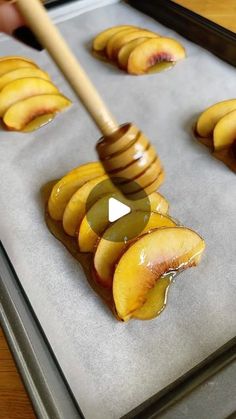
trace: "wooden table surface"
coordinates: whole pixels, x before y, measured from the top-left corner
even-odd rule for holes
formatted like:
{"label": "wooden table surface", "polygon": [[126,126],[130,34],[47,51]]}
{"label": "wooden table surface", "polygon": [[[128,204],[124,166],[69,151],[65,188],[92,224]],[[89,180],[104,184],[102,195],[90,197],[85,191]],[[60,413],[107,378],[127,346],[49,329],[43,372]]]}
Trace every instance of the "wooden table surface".
{"label": "wooden table surface", "polygon": [[[35,415],[14,363],[1,329],[0,330],[0,419],[35,419]],[[217,23],[234,32],[236,32],[236,0],[224,0],[223,2],[220,0],[173,0],[177,3]]]}
{"label": "wooden table surface", "polygon": [[22,383],[18,373],[5,339],[1,327],[0,330],[0,419],[36,419],[30,402]]}
{"label": "wooden table surface", "polygon": [[225,1],[219,0],[172,0],[176,3],[180,4],[188,9],[193,11],[200,15],[205,17],[222,26],[236,33],[236,0],[223,0]]}

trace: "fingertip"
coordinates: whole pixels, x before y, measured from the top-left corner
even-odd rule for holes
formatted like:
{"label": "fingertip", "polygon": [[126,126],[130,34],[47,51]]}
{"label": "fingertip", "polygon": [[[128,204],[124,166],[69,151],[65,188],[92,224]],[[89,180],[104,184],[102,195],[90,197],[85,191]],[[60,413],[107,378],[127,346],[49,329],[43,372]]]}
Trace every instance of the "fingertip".
{"label": "fingertip", "polygon": [[15,6],[11,4],[3,3],[5,4],[0,4],[0,31],[4,32],[10,35],[19,27],[23,25],[24,25],[24,21],[17,10]]}

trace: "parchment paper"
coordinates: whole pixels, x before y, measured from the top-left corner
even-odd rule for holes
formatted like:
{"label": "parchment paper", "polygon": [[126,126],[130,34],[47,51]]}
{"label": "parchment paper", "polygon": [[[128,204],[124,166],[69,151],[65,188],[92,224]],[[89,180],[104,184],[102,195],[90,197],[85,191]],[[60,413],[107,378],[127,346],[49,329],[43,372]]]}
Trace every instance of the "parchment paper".
{"label": "parchment paper", "polygon": [[[146,16],[123,4],[117,4],[92,11],[59,25],[62,32],[120,123],[133,120],[155,144],[168,175],[161,191],[170,201],[170,213],[186,225],[198,231],[206,240],[206,252],[199,267],[183,273],[171,287],[167,308],[159,318],[148,322],[132,321],[127,324],[118,323],[88,285],[79,265],[56,239],[48,231],[45,225],[39,191],[42,185],[51,179],[58,178],[75,166],[95,159],[94,145],[100,135],[45,52],[38,53],[11,40],[1,42],[1,55],[20,54],[31,57],[50,74],[62,91],[74,100],[74,105],[69,111],[57,117],[54,122],[32,134],[0,132],[1,182],[0,234],[4,245],[69,383],[87,419],[118,418],[177,378],[235,335],[236,327],[236,285],[235,278],[236,196],[235,175],[225,166],[210,155],[209,151],[191,136],[191,128],[197,114],[213,103],[236,96],[235,69]],[[123,23],[136,24],[178,39],[186,46],[188,58],[169,71],[142,77],[129,76],[117,69],[93,58],[88,49],[90,40],[104,28]]]}

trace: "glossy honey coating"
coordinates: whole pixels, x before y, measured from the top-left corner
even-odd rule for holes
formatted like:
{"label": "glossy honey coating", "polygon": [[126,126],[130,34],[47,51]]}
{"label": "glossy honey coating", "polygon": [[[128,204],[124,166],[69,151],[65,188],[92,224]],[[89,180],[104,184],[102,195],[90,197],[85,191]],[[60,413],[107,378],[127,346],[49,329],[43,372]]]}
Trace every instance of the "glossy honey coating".
{"label": "glossy honey coating", "polygon": [[34,62],[27,58],[15,56],[0,57],[0,118],[2,118],[3,125],[7,130],[25,132],[31,132],[41,127],[54,119],[57,113],[62,111],[71,105],[71,101],[60,93],[58,89],[53,83],[47,73],[39,68]]}
{"label": "glossy honey coating", "polygon": [[[50,230],[67,248],[74,257],[81,263],[90,284],[112,311],[118,320],[127,321],[132,318],[143,320],[151,319],[159,315],[165,307],[166,303],[168,290],[173,278],[182,270],[197,265],[204,250],[204,241],[195,232],[180,226],[178,222],[168,215],[168,201],[157,192],[149,194],[154,183],[156,189],[163,180],[163,171],[158,157],[147,171],[140,178],[145,180],[145,174],[151,178],[151,174],[160,171],[155,181],[145,189],[148,194],[148,205],[147,198],[134,189],[135,182],[128,181],[123,184],[126,188],[130,187],[135,198],[135,202],[128,198],[128,202],[111,180],[104,172],[102,164],[98,162],[88,163],[74,169],[56,182],[51,183],[45,189],[46,217],[47,224]],[[112,222],[109,218],[109,205],[110,197],[127,204],[130,208],[130,212]],[[135,139],[134,131],[139,132],[136,128],[130,126],[122,127],[123,132],[128,130]]]}
{"label": "glossy honey coating", "polygon": [[235,151],[236,147],[235,133],[236,125],[236,99],[230,99],[214,104],[201,113],[194,128],[194,132],[200,142],[207,146],[213,153],[214,157],[223,162],[236,174],[236,155]]}
{"label": "glossy honey coating", "polygon": [[109,61],[130,74],[137,75],[147,74],[159,72],[172,67],[177,62],[184,58],[186,54],[184,48],[177,40],[162,36],[159,34],[144,28],[135,27],[128,25],[122,25],[107,29],[96,36],[93,42],[93,47],[92,52],[94,56],[105,61]]}
{"label": "glossy honey coating", "polygon": [[106,172],[112,179],[118,188],[126,195],[130,195],[143,191],[149,194],[153,192],[160,186],[164,179],[164,170],[154,148],[150,143],[146,136],[133,124],[124,124],[113,136],[100,138],[96,148],[101,162]]}

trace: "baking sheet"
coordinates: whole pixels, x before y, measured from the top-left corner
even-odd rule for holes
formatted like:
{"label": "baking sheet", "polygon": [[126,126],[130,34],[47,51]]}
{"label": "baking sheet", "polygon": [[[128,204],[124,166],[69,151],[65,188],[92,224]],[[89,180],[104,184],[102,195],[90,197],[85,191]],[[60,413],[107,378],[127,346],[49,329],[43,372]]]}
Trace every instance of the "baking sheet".
{"label": "baking sheet", "polygon": [[[81,105],[77,105],[73,94],[45,52],[37,53],[11,40],[1,41],[1,55],[21,54],[32,58],[49,73],[63,92],[74,99],[75,105],[51,124],[32,134],[0,132],[0,171],[1,181],[0,236],[58,360],[86,418],[118,418],[177,378],[235,335],[236,328],[235,307],[235,274],[236,228],[235,221],[236,199],[235,174],[211,156],[208,150],[191,137],[191,127],[198,113],[207,106],[217,101],[234,97],[235,83],[235,70],[209,53],[185,40],[177,34],[124,4],[117,4],[92,11],[59,25],[69,43],[108,104],[120,122],[134,121],[154,143],[163,162],[167,173],[166,181],[161,191],[170,201],[170,211],[172,215],[197,231],[205,238],[207,246],[205,255],[199,268],[185,271],[170,288],[168,306],[158,319],[147,322],[132,321],[125,325],[117,322],[90,288],[79,265],[56,239],[50,235],[44,223],[43,210],[39,190],[44,183],[63,174],[79,164],[95,159],[94,145],[99,134]],[[148,28],[183,41],[189,57],[168,72],[142,77],[129,76],[115,68],[94,59],[89,52],[89,41],[103,28],[126,22]]]}

